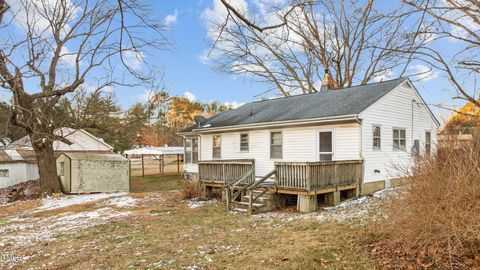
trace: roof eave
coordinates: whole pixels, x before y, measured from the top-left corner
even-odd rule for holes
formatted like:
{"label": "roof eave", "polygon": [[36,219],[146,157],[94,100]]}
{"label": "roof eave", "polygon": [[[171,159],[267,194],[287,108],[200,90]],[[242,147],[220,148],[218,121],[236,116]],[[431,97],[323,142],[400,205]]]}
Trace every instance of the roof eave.
{"label": "roof eave", "polygon": [[358,120],[358,114],[351,114],[349,115],[336,116],[328,117],[316,118],[293,120],[277,121],[247,124],[230,126],[226,126],[207,128],[203,128],[193,129],[192,134],[205,133],[209,132],[224,131],[231,131],[245,129],[266,128],[288,126],[293,126],[309,124],[320,124],[341,121],[346,121],[350,120],[354,121]]}

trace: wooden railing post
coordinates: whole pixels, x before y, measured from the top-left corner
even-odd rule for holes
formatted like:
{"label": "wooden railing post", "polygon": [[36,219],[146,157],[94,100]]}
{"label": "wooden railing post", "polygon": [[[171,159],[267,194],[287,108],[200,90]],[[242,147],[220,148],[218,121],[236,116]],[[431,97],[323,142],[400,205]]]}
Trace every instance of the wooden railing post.
{"label": "wooden railing post", "polygon": [[225,196],[226,194],[227,210],[229,210],[231,209],[231,190],[229,186],[227,186],[225,192],[226,192]]}
{"label": "wooden railing post", "polygon": [[312,167],[311,164],[307,164],[306,171],[306,179],[307,189],[309,192],[312,188],[311,181],[312,183],[311,178],[311,171]]}

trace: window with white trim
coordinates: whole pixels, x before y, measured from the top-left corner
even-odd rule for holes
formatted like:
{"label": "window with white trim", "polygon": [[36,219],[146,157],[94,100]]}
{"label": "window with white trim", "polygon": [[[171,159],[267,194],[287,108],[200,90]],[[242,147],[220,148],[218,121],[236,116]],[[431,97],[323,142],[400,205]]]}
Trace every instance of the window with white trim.
{"label": "window with white trim", "polygon": [[283,144],[282,133],[280,132],[271,132],[270,145],[270,158],[273,159],[281,159],[283,156],[282,146]]}
{"label": "window with white trim", "polygon": [[197,163],[198,161],[198,143],[199,139],[197,138],[192,138],[192,144],[191,142],[192,148],[192,159],[191,157],[192,163]]}
{"label": "window with white trim", "polygon": [[212,158],[215,159],[220,159],[221,157],[221,136],[219,135],[214,135],[212,138]]}
{"label": "window with white trim", "polygon": [[405,129],[395,128],[393,130],[393,149],[402,150],[406,150],[406,131]]}
{"label": "window with white trim", "polygon": [[9,176],[9,170],[7,169],[0,169],[0,178],[8,178]]}
{"label": "window with white trim", "polygon": [[327,131],[323,132],[319,132],[319,160],[322,161],[329,161],[333,160],[333,140],[332,131]]}
{"label": "window with white trim", "polygon": [[429,156],[431,155],[431,133],[430,131],[426,131],[425,134],[425,154]]}
{"label": "window with white trim", "polygon": [[184,161],[186,163],[197,163],[198,161],[198,143],[199,139],[197,138],[188,138],[184,140],[184,145],[185,151],[184,149],[185,154]]}
{"label": "window with white trim", "polygon": [[379,150],[380,148],[381,150],[381,130],[380,126],[374,124],[372,132],[373,134],[373,149]]}
{"label": "window with white trim", "polygon": [[187,163],[191,163],[192,159],[191,158],[192,149],[191,144],[191,140],[189,139],[185,139],[184,142],[184,149],[185,147],[184,153],[185,151],[184,163],[189,164]]}
{"label": "window with white trim", "polygon": [[249,150],[249,136],[246,132],[245,134],[240,134],[240,151],[243,152],[248,152]]}

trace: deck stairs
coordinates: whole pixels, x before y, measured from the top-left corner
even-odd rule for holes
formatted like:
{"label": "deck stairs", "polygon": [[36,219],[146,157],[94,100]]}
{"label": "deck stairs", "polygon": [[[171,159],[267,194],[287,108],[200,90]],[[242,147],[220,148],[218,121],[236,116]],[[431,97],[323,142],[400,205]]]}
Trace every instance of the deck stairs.
{"label": "deck stairs", "polygon": [[[252,197],[259,197],[252,204],[252,214],[271,211],[277,209],[276,201],[277,201],[275,192],[269,192],[262,194],[263,190],[254,190],[250,192],[254,193]],[[251,196],[247,195],[242,196],[240,201],[231,201],[232,206],[231,211],[245,213],[249,213],[249,207],[250,197]]]}
{"label": "deck stairs", "polygon": [[277,201],[276,184],[274,180],[270,178],[275,174],[275,170],[258,180],[256,180],[252,183],[245,184],[240,186],[236,186],[244,179],[245,179],[253,173],[252,171],[248,172],[237,179],[224,186],[225,191],[228,211],[229,210],[236,212],[247,213],[251,214],[270,211],[277,209]]}

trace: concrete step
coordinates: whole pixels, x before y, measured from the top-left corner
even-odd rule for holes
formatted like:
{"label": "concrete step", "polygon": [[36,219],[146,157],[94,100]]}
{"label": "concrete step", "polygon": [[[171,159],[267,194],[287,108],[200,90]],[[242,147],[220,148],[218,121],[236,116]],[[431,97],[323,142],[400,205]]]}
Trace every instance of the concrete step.
{"label": "concrete step", "polygon": [[[249,202],[234,202],[234,204],[240,205],[248,207],[249,206]],[[261,207],[265,205],[261,203],[260,203],[253,203],[252,206],[255,207]]]}
{"label": "concrete step", "polygon": [[244,213],[248,212],[248,209],[240,208],[232,208],[231,210],[236,212],[240,212]]}

